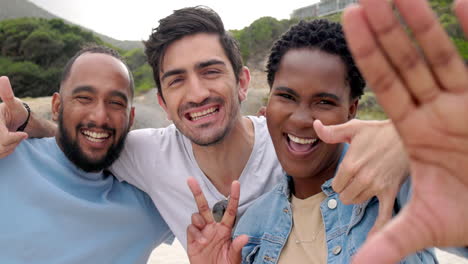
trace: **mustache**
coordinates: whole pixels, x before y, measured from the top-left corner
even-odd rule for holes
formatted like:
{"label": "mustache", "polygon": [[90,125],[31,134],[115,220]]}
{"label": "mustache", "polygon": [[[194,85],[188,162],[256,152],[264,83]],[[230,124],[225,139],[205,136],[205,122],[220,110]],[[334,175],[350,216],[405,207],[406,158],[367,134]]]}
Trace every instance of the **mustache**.
{"label": "mustache", "polygon": [[103,130],[109,132],[111,134],[115,134],[115,129],[110,127],[107,125],[106,124],[102,126],[98,126],[94,123],[92,122],[90,122],[86,124],[79,123],[77,127],[78,130],[83,128],[86,129],[90,129],[95,128]]}
{"label": "mustache", "polygon": [[186,111],[192,108],[196,108],[205,106],[205,105],[213,103],[222,104],[224,103],[224,100],[220,97],[209,97],[205,99],[200,103],[189,102],[184,104],[179,107],[178,112],[179,115],[183,115],[185,111]]}

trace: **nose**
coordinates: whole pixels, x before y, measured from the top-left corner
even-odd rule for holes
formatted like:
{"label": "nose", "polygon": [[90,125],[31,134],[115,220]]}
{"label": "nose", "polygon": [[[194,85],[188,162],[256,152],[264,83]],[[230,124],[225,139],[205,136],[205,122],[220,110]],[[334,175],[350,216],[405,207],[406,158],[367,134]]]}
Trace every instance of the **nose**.
{"label": "nose", "polygon": [[315,119],[313,114],[309,107],[307,105],[304,105],[297,107],[291,114],[290,118],[290,122],[294,122],[292,123],[299,128],[308,128],[313,127],[313,123]]}
{"label": "nose", "polygon": [[88,109],[90,110],[89,121],[90,121],[96,124],[96,126],[101,127],[107,125],[109,120],[109,117],[105,102],[98,102],[92,109]]}
{"label": "nose", "polygon": [[196,76],[191,76],[188,81],[187,84],[186,96],[187,102],[197,103],[201,103],[202,102],[207,98],[209,97],[210,93],[210,92],[207,86]]}

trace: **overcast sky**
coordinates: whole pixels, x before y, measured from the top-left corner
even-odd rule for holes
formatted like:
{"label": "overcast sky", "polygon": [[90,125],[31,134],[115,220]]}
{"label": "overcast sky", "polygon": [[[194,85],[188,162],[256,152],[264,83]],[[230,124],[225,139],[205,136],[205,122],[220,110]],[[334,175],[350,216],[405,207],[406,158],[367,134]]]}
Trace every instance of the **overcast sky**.
{"label": "overcast sky", "polygon": [[197,1],[189,0],[168,0],[164,1],[150,0],[29,0],[32,2],[54,14],[63,18],[91,29],[98,32],[120,40],[142,40],[148,37],[152,28],[156,27],[159,19],[171,14],[173,10],[188,6],[203,5],[209,6],[219,13],[224,22],[227,29],[241,29],[249,25],[258,18],[265,16],[270,16],[280,19],[288,18],[294,9],[310,5],[319,1],[317,0],[223,0],[201,0]]}

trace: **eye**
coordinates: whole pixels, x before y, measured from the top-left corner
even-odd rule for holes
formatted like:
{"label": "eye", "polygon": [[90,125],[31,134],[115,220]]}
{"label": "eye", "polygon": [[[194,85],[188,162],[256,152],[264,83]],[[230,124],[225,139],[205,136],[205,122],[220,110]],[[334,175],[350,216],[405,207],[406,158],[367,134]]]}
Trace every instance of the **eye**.
{"label": "eye", "polygon": [[175,78],[169,82],[169,86],[172,86],[183,81],[183,78],[178,77],[176,78]]}
{"label": "eye", "polygon": [[295,97],[287,93],[279,93],[275,95],[288,100],[293,100],[294,102],[295,98]]}
{"label": "eye", "polygon": [[218,76],[221,72],[219,70],[215,69],[208,69],[206,70],[205,70],[202,74],[208,78],[214,78]]}
{"label": "eye", "polygon": [[319,101],[318,104],[323,105],[330,105],[335,106],[337,105],[334,101],[325,99],[323,99]]}
{"label": "eye", "polygon": [[111,103],[109,104],[121,107],[126,107],[125,103],[124,103],[120,101],[116,101],[114,100],[109,102]]}
{"label": "eye", "polygon": [[80,96],[76,96],[75,99],[76,99],[81,103],[90,103],[92,100],[92,98],[88,96],[78,95]]}

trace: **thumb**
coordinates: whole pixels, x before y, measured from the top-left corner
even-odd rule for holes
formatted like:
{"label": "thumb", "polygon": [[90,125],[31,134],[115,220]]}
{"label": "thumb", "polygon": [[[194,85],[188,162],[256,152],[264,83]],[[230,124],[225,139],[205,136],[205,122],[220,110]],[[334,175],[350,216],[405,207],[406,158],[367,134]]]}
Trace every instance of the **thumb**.
{"label": "thumb", "polygon": [[421,230],[425,227],[416,221],[419,218],[414,215],[414,209],[410,202],[399,214],[379,231],[371,236],[367,240],[354,257],[352,263],[355,264],[372,264],[376,263],[385,264],[391,264],[396,263],[408,255],[424,248],[427,245],[423,242],[428,240],[428,234],[427,230]]}
{"label": "thumb", "polygon": [[4,158],[12,153],[21,141],[27,138],[27,134],[23,132],[8,132],[4,137],[3,134],[0,140],[0,159]]}
{"label": "thumb", "polygon": [[0,77],[0,97],[7,107],[13,107],[13,105],[15,101],[14,99],[15,97],[11,86],[8,77],[4,76]]}
{"label": "thumb", "polygon": [[242,254],[242,248],[247,244],[249,239],[247,235],[242,235],[240,236],[239,236],[232,241],[231,248],[229,255],[230,263],[235,264],[241,263],[242,257],[241,252]]}
{"label": "thumb", "polygon": [[395,201],[395,196],[393,195],[391,196],[377,196],[377,197],[379,201],[379,206],[378,215],[373,227],[372,228],[368,235],[371,236],[379,231],[385,224],[391,220],[393,214],[393,210]]}
{"label": "thumb", "polygon": [[323,125],[320,120],[315,120],[313,124],[315,130],[319,138],[326,143],[331,144],[341,143],[343,142],[350,143],[352,139],[356,133],[359,127],[356,124],[357,120],[351,120],[346,123],[338,125],[331,125],[327,126]]}

